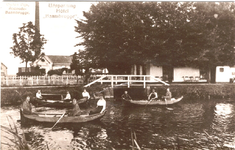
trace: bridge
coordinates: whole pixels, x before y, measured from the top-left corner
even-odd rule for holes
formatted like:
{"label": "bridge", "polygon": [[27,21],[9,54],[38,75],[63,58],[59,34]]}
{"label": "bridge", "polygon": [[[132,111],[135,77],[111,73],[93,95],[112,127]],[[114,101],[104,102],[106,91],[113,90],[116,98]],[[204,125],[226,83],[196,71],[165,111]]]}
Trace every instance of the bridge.
{"label": "bridge", "polygon": [[143,84],[143,87],[146,88],[146,85],[150,83],[159,83],[159,82],[165,85],[168,85],[169,87],[169,84],[165,82],[160,79],[150,75],[99,75],[98,77],[100,78],[96,79],[83,87],[88,87],[93,84],[98,83],[102,83],[100,84],[106,83],[110,83],[112,88],[116,85],[122,86],[127,85],[128,88],[130,88],[130,86],[138,83],[139,84]]}

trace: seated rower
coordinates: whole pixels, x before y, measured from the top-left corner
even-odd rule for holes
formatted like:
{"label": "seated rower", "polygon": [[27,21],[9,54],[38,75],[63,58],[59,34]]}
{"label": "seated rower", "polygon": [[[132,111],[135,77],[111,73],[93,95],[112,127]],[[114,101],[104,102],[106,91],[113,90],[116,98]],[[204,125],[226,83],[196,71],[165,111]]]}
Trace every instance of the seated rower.
{"label": "seated rower", "polygon": [[41,90],[38,90],[37,94],[36,92],[36,98],[39,99],[43,99],[42,95],[41,94]]}
{"label": "seated rower", "polygon": [[83,92],[82,91],[82,96],[85,98],[90,99],[90,95],[86,90],[85,88]]}
{"label": "seated rower", "polygon": [[74,100],[72,102],[73,106],[72,110],[70,110],[66,113],[68,113],[68,116],[80,116],[81,115],[81,111],[76,99],[72,99]]}
{"label": "seated rower", "polygon": [[148,99],[149,100],[154,100],[158,98],[158,95],[156,91],[155,93],[155,89],[152,89],[152,92],[149,94]]}
{"label": "seated rower", "polygon": [[71,100],[71,96],[68,90],[66,95],[67,96],[63,99],[68,101]]}
{"label": "seated rower", "polygon": [[85,88],[84,91],[82,93],[82,97],[87,99],[86,103],[86,107],[91,107],[90,104],[90,96],[89,92],[85,91],[87,90]]}
{"label": "seated rower", "polygon": [[166,100],[171,100],[172,96],[172,93],[171,93],[169,88],[167,88],[166,96],[164,96],[162,97]]}
{"label": "seated rower", "polygon": [[128,93],[128,91],[125,91],[123,95],[122,96],[121,95],[122,99],[127,100],[132,100],[132,99]]}
{"label": "seated rower", "polygon": [[106,101],[103,96],[104,95],[101,95],[99,100],[97,101],[97,105],[95,109],[90,111],[89,115],[99,113],[103,113],[105,111],[106,107]]}
{"label": "seated rower", "polygon": [[31,97],[27,96],[25,101],[23,103],[21,107],[23,111],[23,114],[29,114],[27,115],[32,114],[32,104],[30,102],[30,98]]}

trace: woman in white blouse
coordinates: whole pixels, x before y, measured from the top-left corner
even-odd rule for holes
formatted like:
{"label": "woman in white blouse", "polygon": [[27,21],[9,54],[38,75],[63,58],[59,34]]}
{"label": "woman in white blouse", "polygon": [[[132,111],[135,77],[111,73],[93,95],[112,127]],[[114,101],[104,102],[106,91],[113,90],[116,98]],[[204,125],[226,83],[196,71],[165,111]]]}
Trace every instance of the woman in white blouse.
{"label": "woman in white blouse", "polygon": [[97,105],[95,109],[89,112],[91,113],[88,114],[92,115],[90,114],[103,113],[105,111],[106,107],[106,101],[103,96],[104,95],[101,95],[99,100],[97,101]]}
{"label": "woman in white blouse", "polygon": [[85,99],[86,98],[90,99],[90,95],[86,90],[85,88],[83,92],[82,91],[82,95]]}

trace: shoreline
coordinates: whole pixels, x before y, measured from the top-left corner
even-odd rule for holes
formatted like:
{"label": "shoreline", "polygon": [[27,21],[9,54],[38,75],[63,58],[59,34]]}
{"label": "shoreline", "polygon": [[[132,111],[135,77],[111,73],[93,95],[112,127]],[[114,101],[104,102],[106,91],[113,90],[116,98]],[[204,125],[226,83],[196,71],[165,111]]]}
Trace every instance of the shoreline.
{"label": "shoreline", "polygon": [[[117,99],[123,94],[124,90],[128,90],[128,91],[134,99],[142,99],[146,97],[150,90],[150,89],[155,88],[159,96],[159,97],[165,94],[166,88],[169,87],[172,93],[172,97],[179,97],[183,95],[185,100],[186,99],[194,100],[199,99],[205,100],[214,99],[235,99],[235,84],[227,83],[217,83],[213,84],[209,83],[205,84],[172,84],[169,86],[165,86],[161,84],[150,84],[147,89],[140,86],[132,86],[129,88],[120,86],[112,88],[105,84],[101,85],[94,85],[86,88],[91,94],[102,91],[105,95],[106,98],[112,98]],[[2,106],[11,104],[14,105],[20,104],[25,98],[27,94],[31,97],[34,97],[36,92],[40,89],[44,93],[62,94],[66,94],[66,91],[70,91],[72,97],[77,99],[81,98],[83,89],[84,89],[83,85],[69,85],[65,86],[38,86],[16,87],[1,87],[1,104]]]}

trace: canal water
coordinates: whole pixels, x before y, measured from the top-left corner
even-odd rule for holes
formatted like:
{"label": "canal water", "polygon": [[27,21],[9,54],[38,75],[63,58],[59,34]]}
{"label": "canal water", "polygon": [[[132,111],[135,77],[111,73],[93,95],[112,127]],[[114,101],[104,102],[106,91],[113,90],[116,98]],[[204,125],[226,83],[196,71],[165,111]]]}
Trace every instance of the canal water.
{"label": "canal water", "polygon": [[[81,124],[82,125],[58,125],[52,130],[50,130],[51,125],[36,124],[26,127],[21,127],[20,122],[19,107],[1,107],[1,125],[9,126],[9,122],[14,122],[18,128],[19,133],[25,132],[26,139],[31,147],[35,149],[63,149],[131,149],[133,138],[131,135],[136,135],[136,141],[141,149],[147,148],[150,149],[218,149],[218,147],[230,147],[235,146],[235,100],[183,100],[174,106],[160,107],[156,106],[144,107],[127,107],[122,104],[122,102],[111,99],[107,99],[107,112],[101,120],[97,122]],[[10,142],[5,138],[3,137],[4,133],[2,135],[2,142]],[[11,116],[13,118],[7,120],[7,116]],[[1,145],[6,147],[6,145]]]}

